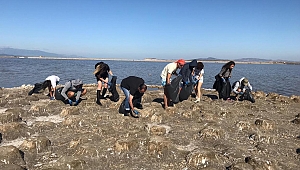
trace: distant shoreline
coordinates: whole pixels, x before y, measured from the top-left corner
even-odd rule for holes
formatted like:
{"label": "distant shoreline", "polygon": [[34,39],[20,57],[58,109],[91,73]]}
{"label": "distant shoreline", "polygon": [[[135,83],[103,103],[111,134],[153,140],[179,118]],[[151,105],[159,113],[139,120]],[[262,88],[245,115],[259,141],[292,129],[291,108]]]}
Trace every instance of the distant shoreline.
{"label": "distant shoreline", "polygon": [[[158,59],[154,58],[136,59],[124,59],[114,58],[116,59],[108,58],[79,58],[61,57],[56,57],[32,56],[0,56],[0,60],[2,58],[10,58],[29,59],[35,59],[62,60],[94,60],[113,61],[127,61],[146,62],[173,62],[176,60],[172,59]],[[285,62],[271,61],[267,62],[251,61],[235,61],[236,63],[243,64],[285,64],[296,65],[300,65],[300,62]],[[198,60],[205,63],[225,63],[231,60]],[[192,61],[190,60],[185,60],[188,61]]]}

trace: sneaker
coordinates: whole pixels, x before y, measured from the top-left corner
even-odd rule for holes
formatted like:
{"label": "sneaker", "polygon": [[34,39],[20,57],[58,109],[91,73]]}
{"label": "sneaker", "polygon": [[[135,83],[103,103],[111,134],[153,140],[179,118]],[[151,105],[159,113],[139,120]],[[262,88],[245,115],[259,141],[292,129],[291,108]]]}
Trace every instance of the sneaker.
{"label": "sneaker", "polygon": [[193,102],[197,103],[200,102],[200,98],[198,98]]}

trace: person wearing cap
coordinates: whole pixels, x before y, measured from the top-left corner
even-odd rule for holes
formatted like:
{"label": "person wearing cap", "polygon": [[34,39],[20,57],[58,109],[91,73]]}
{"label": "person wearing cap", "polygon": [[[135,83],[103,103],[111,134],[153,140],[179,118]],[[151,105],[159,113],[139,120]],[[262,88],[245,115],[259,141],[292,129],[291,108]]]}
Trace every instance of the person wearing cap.
{"label": "person wearing cap", "polygon": [[125,99],[121,105],[124,104],[124,108],[126,113],[123,114],[126,116],[130,115],[127,113],[130,113],[133,117],[138,118],[139,116],[139,112],[133,108],[135,107],[139,109],[143,109],[141,102],[142,97],[146,90],[147,90],[147,86],[146,86],[144,81],[142,78],[134,76],[129,76],[121,81],[120,87],[123,92],[125,96]]}
{"label": "person wearing cap", "polygon": [[163,95],[164,101],[164,107],[165,109],[168,108],[169,102],[170,104],[170,100],[167,96],[167,94],[166,85],[171,83],[171,76],[173,75],[177,75],[175,76],[179,75],[176,73],[177,69],[181,69],[184,65],[186,60],[180,59],[175,62],[170,63],[165,66],[161,73],[160,78],[161,76],[161,81],[162,85],[164,88],[164,97]]}
{"label": "person wearing cap", "polygon": [[[252,91],[252,87],[250,83],[247,78],[243,77],[238,81],[236,81],[233,85],[233,90],[231,91],[237,95],[235,96],[237,99],[238,94],[239,95],[243,96],[247,89],[250,89],[248,90]],[[243,100],[242,96],[240,99]]]}
{"label": "person wearing cap", "polygon": [[48,87],[49,92],[50,100],[55,100],[55,97],[56,85],[59,83],[60,79],[59,77],[55,75],[50,75],[52,76],[48,76],[45,80],[43,84],[44,88],[43,86],[44,89]]}
{"label": "person wearing cap", "polygon": [[65,86],[57,89],[55,95],[57,96],[55,96],[57,100],[61,100],[62,101],[66,104],[70,104],[70,106],[75,106],[79,104],[79,101],[80,97],[86,94],[87,90],[82,88],[83,84],[82,80],[78,79],[72,79],[65,83]]}
{"label": "person wearing cap", "polygon": [[[97,87],[97,97],[96,102],[98,105],[102,105],[100,101],[100,99],[103,99],[107,91],[108,86],[109,82],[109,73],[112,77],[113,74],[109,67],[106,63],[102,62],[98,62],[95,66],[95,71],[92,73],[95,75],[97,82],[98,86]],[[103,91],[102,88],[102,83],[103,85]],[[101,93],[102,90],[102,95]]]}

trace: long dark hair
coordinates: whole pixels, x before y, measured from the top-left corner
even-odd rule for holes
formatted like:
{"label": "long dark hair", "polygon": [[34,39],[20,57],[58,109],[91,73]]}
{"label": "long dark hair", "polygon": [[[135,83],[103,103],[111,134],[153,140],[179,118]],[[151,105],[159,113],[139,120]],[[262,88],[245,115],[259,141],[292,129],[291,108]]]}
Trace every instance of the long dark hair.
{"label": "long dark hair", "polygon": [[228,62],[225,64],[224,64],[222,68],[230,69],[230,71],[233,70],[229,67],[232,65],[236,66],[235,65],[235,62],[234,61],[230,61]]}
{"label": "long dark hair", "polygon": [[197,65],[197,67],[195,67],[199,70],[201,70],[205,67],[204,66],[202,62],[198,62]]}

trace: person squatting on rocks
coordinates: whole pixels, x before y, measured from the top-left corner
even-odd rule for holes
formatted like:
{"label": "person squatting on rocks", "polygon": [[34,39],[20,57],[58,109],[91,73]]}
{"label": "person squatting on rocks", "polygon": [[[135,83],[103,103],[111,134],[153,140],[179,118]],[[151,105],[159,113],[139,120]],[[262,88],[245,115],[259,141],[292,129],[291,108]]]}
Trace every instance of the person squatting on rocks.
{"label": "person squatting on rocks", "polygon": [[161,76],[161,81],[162,85],[164,88],[164,97],[163,95],[164,103],[164,108],[167,109],[170,103],[170,98],[168,98],[167,90],[166,89],[166,85],[169,85],[171,82],[171,76],[174,75],[179,75],[176,72],[178,68],[181,69],[184,65],[186,60],[180,59],[175,62],[170,63],[165,66],[161,73],[160,78]]}
{"label": "person squatting on rocks", "polygon": [[139,109],[143,109],[141,102],[142,97],[146,90],[147,90],[147,86],[145,84],[143,79],[139,77],[131,76],[129,76],[121,81],[120,87],[122,91],[123,91],[125,96],[125,100],[123,102],[125,110],[126,113],[123,115],[128,116],[129,114],[127,113],[130,113],[133,117],[138,118],[139,116],[139,112],[133,108],[135,107]]}
{"label": "person squatting on rocks", "polygon": [[82,80],[78,79],[74,79],[65,83],[65,86],[57,89],[55,95],[57,96],[55,96],[57,100],[61,100],[62,101],[66,104],[70,104],[70,106],[76,106],[78,105],[80,101],[80,97],[86,94],[87,90],[82,88],[83,84]]}
{"label": "person squatting on rocks", "polygon": [[191,84],[193,81],[193,79],[192,74],[194,69],[197,65],[197,60],[192,60],[191,62],[187,63],[185,63],[183,67],[181,69],[179,73],[182,77],[182,81],[183,85],[187,85],[190,81]]}
{"label": "person squatting on rocks", "polygon": [[216,80],[213,88],[217,90],[219,95],[219,99],[230,100],[231,87],[230,80],[229,80],[232,74],[231,74],[233,67],[234,69],[235,63],[234,61],[229,61],[228,63],[224,64],[220,72],[215,77]]}
{"label": "person squatting on rocks", "polygon": [[[234,82],[232,86],[233,90],[231,91],[236,94],[235,99],[237,99],[237,98],[241,101],[244,100],[250,100],[253,104],[255,101],[252,95],[251,96],[252,87],[250,83],[247,78],[243,77],[238,81]],[[239,99],[238,97],[240,95]]]}
{"label": "person squatting on rocks", "polygon": [[60,80],[60,78],[59,77],[55,75],[50,75],[52,76],[48,76],[45,80],[43,84],[44,88],[42,89],[48,88],[49,92],[50,101],[51,100],[55,100],[55,95],[56,87]]}
{"label": "person squatting on rocks", "polygon": [[[97,82],[98,86],[97,87],[97,97],[96,102],[98,105],[102,105],[100,101],[100,99],[101,99],[105,98],[105,94],[106,94],[109,83],[109,73],[112,77],[113,74],[109,67],[106,63],[102,62],[98,62],[95,66],[95,70],[93,74],[95,75]],[[102,88],[102,83],[103,85],[103,91]],[[101,95],[101,91],[102,89],[102,93]]]}
{"label": "person squatting on rocks", "polygon": [[203,63],[202,62],[198,62],[196,67],[193,72],[193,83],[195,84],[194,91],[195,89],[196,100],[194,101],[195,103],[200,102],[201,96],[201,88],[203,83],[204,67]]}

